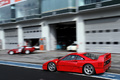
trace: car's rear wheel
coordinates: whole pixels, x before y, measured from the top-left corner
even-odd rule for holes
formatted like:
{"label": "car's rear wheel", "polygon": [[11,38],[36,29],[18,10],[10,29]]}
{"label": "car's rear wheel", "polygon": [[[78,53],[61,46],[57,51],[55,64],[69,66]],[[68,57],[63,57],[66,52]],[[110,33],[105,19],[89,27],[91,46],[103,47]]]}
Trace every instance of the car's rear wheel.
{"label": "car's rear wheel", "polygon": [[87,75],[91,75],[95,73],[95,71],[94,67],[90,64],[86,64],[83,68],[84,73]]}
{"label": "car's rear wheel", "polygon": [[51,62],[49,63],[48,64],[48,70],[52,72],[56,71],[56,64],[52,62]]}
{"label": "car's rear wheel", "polygon": [[27,50],[26,49],[25,54],[30,54],[30,52],[31,51]]}
{"label": "car's rear wheel", "polygon": [[12,55],[15,53],[12,51],[10,51],[9,54]]}

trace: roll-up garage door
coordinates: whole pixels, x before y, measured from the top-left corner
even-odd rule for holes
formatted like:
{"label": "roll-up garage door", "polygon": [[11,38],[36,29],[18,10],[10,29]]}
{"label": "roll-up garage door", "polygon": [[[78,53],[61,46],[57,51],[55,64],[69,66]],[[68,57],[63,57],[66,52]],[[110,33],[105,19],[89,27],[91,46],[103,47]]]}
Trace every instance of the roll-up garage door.
{"label": "roll-up garage door", "polygon": [[41,27],[37,27],[39,26],[35,27],[29,27],[23,28],[24,34],[24,39],[29,39],[40,38],[41,36]]}
{"label": "roll-up garage door", "polygon": [[18,42],[18,34],[17,29],[8,29],[6,30],[5,31],[5,48],[8,49],[12,49],[17,48]]}
{"label": "roll-up garage door", "polygon": [[120,53],[120,17],[115,17],[113,18],[100,19],[94,20],[89,20],[85,21],[85,30],[86,36],[85,34],[86,38],[86,51],[89,52],[107,52],[116,53]]}

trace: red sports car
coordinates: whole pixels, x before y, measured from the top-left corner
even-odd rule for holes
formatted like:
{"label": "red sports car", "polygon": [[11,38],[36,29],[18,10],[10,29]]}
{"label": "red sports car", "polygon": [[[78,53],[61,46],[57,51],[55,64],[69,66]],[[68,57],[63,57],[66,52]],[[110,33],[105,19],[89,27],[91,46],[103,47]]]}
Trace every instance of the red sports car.
{"label": "red sports car", "polygon": [[66,56],[59,59],[55,59],[47,62],[43,64],[43,70],[48,70],[52,72],[57,70],[58,71],[62,71],[73,72],[84,73],[88,75],[94,74],[94,73],[98,74],[103,73],[111,67],[111,53],[106,53],[102,55],[99,56],[91,53],[73,53],[69,54]]}
{"label": "red sports car", "polygon": [[8,51],[8,54],[13,55],[13,54],[22,53],[29,54],[35,50],[35,49],[36,48],[32,47],[22,46],[24,47],[20,47],[16,49],[12,49]]}

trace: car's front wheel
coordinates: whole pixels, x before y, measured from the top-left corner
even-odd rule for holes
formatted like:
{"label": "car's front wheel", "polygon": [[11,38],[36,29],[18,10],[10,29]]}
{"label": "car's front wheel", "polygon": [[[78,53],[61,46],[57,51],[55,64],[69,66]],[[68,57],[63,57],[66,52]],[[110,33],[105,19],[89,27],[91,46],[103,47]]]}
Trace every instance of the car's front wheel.
{"label": "car's front wheel", "polygon": [[86,64],[83,68],[84,73],[87,75],[91,75],[95,73],[95,71],[94,67],[90,64]]}
{"label": "car's front wheel", "polygon": [[30,52],[31,51],[27,50],[26,49],[25,54],[30,54]]}
{"label": "car's front wheel", "polygon": [[52,72],[56,71],[56,64],[52,62],[51,62],[49,63],[48,64],[48,70]]}
{"label": "car's front wheel", "polygon": [[10,51],[9,54],[12,55],[15,53],[12,51]]}

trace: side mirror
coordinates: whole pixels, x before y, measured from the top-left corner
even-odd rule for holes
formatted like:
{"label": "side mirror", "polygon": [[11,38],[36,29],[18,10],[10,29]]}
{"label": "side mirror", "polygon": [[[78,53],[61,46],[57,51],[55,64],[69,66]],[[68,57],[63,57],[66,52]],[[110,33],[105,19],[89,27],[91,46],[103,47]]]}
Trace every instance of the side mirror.
{"label": "side mirror", "polygon": [[59,59],[63,58],[61,57],[63,56],[59,57],[57,58]]}

